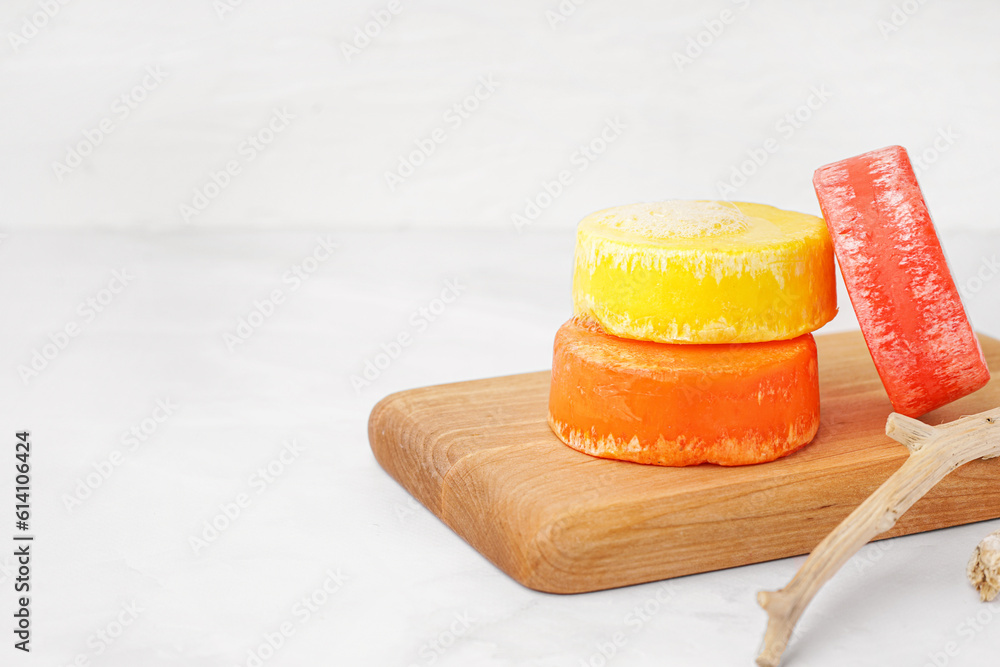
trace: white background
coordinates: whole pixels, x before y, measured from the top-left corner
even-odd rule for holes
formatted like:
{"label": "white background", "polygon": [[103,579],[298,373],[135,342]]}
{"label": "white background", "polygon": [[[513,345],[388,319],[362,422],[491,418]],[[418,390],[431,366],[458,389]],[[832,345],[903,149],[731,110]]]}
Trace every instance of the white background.
{"label": "white background", "polygon": [[[895,142],[919,155],[945,130],[958,137],[921,178],[941,229],[990,229],[998,223],[987,195],[1000,179],[997,77],[1000,52],[991,31],[1000,19],[1000,6],[992,2],[928,3],[894,16],[893,2],[586,2],[553,28],[547,15],[559,2],[402,2],[400,13],[350,62],[341,51],[386,3],[247,0],[220,18],[212,0],[185,0],[140,4],[109,0],[68,1],[38,34],[14,51],[9,35],[38,9],[37,0],[8,0],[0,20],[5,45],[0,62],[3,216],[7,227],[67,226],[176,227],[183,223],[177,208],[265,124],[274,108],[288,109],[297,119],[195,220],[197,227],[319,225],[508,227],[511,215],[570,162],[573,152],[594,138],[607,118],[619,117],[628,129],[537,221],[546,227],[568,228],[589,211],[625,202],[717,196],[717,184],[770,136],[780,140],[780,148],[734,197],[810,212],[819,211],[809,185],[813,169],[830,161]],[[403,184],[391,192],[383,176],[436,127],[448,127],[447,141]],[[106,116],[117,126],[81,165],[60,181],[52,168]],[[111,112],[114,101],[140,84],[148,66],[159,66],[167,77],[124,121]],[[457,129],[443,122],[443,113],[475,91],[480,76],[493,76],[498,89]],[[774,126],[822,85],[831,95],[789,139]],[[724,9],[732,19],[716,39],[706,31],[701,55],[680,69],[674,62]]]}
{"label": "white background", "polygon": [[[266,665],[601,665],[601,650],[620,631],[625,639],[608,665],[750,665],[765,625],[754,593],[785,584],[802,558],[677,579],[659,603],[656,584],[566,598],[532,592],[508,579],[418,505],[378,467],[367,448],[366,419],[373,404],[388,393],[417,386],[548,368],[553,333],[569,315],[574,224],[600,207],[665,198],[717,198],[736,168],[749,174],[729,196],[818,214],[809,178],[824,163],[890,144],[902,144],[926,164],[919,177],[976,329],[1000,337],[1000,284],[991,268],[1000,249],[996,208],[1000,55],[995,36],[1000,6],[987,2],[891,4],[887,2],[586,2],[554,24],[558,2],[405,2],[389,24],[348,60],[343,48],[387,3],[245,2],[226,12],[209,0],[142,3],[78,0],[48,5],[53,17],[32,19],[46,2],[11,0],[0,9],[0,306],[0,434],[28,427],[34,438],[34,651],[26,657],[1,644],[2,664],[243,665],[285,620],[295,629]],[[870,545],[836,577],[807,611],[787,664],[992,665],[1000,648],[995,605],[982,606],[964,580],[965,560],[998,521]],[[402,332],[414,341],[368,385],[356,391],[350,379]],[[193,549],[190,540],[243,492],[252,501],[206,549]],[[440,127],[446,138],[404,182],[390,189],[385,176]],[[411,318],[440,294],[447,280],[459,280],[461,296],[423,330]],[[329,569],[348,578],[304,624],[294,605],[323,586]],[[293,439],[304,451],[258,494],[255,475]],[[239,147],[266,127],[276,109],[294,116],[252,160]],[[232,159],[240,170],[195,216],[182,213]],[[481,76],[497,85],[457,127],[444,114],[475,92]],[[577,153],[611,120],[623,128],[582,171]],[[232,343],[240,325],[278,289],[282,300],[244,342]],[[95,638],[132,603],[143,611],[110,645]],[[0,556],[0,609],[9,620],[14,598],[10,556]],[[0,459],[0,510],[12,504],[13,453]],[[843,291],[840,314],[827,331],[857,327]],[[539,195],[565,169],[570,183],[550,201]],[[159,399],[179,406],[162,424],[150,421]],[[133,451],[123,434],[145,426],[150,433]],[[701,52],[679,67],[676,57],[701,38]],[[142,87],[147,68],[164,73],[162,83]],[[633,610],[646,604],[656,611],[637,627]],[[511,220],[543,203],[520,232]],[[324,243],[338,246],[326,260],[311,263]],[[111,291],[113,271],[129,276],[123,289]],[[87,152],[77,167],[62,169],[73,152]],[[54,351],[29,374],[34,355]]]}

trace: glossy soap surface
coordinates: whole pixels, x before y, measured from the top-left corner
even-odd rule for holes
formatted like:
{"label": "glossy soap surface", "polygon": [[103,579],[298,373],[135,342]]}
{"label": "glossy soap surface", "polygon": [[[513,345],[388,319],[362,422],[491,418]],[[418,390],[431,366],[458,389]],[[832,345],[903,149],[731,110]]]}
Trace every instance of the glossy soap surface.
{"label": "glossy soap surface", "polygon": [[707,462],[725,465],[741,465],[770,461],[798,449],[813,439],[819,424],[819,391],[815,342],[809,333],[788,341],[725,345],[675,345],[625,339],[603,333],[595,322],[574,318],[563,325],[556,334],[549,406],[549,425],[565,444],[594,456],[669,466],[684,466]]}
{"label": "glossy soap surface", "polygon": [[990,378],[984,357],[967,317],[905,149],[892,146],[820,167],[813,177],[814,186],[835,247],[838,260],[856,315],[877,369],[895,411],[914,418],[983,387]]}
{"label": "glossy soap surface", "polygon": [[622,337],[669,343],[722,343],[755,342],[791,339],[819,328],[836,315],[836,285],[833,252],[826,226],[820,218],[758,204],[705,201],[670,201],[609,208],[586,217],[578,226],[573,292],[575,313],[596,320],[606,332]]}

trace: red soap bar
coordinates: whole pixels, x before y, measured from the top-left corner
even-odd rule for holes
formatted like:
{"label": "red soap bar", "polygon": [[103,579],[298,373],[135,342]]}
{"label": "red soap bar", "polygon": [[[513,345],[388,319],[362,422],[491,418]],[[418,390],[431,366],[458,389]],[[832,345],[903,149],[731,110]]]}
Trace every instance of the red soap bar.
{"label": "red soap bar", "polygon": [[977,390],[989,382],[989,372],[977,340],[966,315],[906,151],[901,146],[892,146],[820,167],[815,173],[813,182],[855,312],[875,364],[895,411],[914,418]]}

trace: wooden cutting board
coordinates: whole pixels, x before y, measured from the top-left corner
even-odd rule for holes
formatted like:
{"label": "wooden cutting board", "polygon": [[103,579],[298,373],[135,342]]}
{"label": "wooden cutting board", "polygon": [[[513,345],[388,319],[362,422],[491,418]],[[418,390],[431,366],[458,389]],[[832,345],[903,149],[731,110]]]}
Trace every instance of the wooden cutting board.
{"label": "wooden cutting board", "polygon": [[[514,579],[531,588],[553,593],[576,593],[629,585],[807,553],[905,460],[908,450],[883,434],[890,406],[860,332],[818,336],[822,420],[816,439],[802,450],[772,463],[730,469],[709,464],[685,468],[667,468],[593,458],[564,446],[551,432],[546,422],[549,375],[548,371],[414,389],[387,396],[372,410],[368,434],[374,455],[385,470],[465,540]],[[974,461],[954,472],[902,517],[885,538],[1000,517],[1000,459]],[[1000,380],[994,379],[983,390],[923,417],[931,425],[1000,406]],[[979,337],[993,374],[1000,370],[1000,341]]]}

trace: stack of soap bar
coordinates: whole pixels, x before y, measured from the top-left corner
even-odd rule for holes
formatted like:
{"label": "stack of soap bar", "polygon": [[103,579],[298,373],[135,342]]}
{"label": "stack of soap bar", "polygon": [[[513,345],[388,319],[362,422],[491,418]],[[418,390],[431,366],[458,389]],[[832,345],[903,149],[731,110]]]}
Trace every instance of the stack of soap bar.
{"label": "stack of soap bar", "polygon": [[788,341],[725,345],[670,345],[619,338],[605,333],[592,321],[572,319],[561,327],[556,336],[550,399],[551,426],[558,436],[571,447],[595,456],[652,464],[682,466],[707,462],[725,465],[742,465],[773,460],[805,445],[816,433],[819,422],[819,398],[815,340],[809,333]]}
{"label": "stack of soap bar", "polygon": [[653,204],[640,204],[604,210],[588,216],[578,226],[574,290],[575,312],[595,318],[606,332],[619,336],[668,343],[710,343],[755,342],[789,339],[818,329],[836,314],[836,277],[829,235],[820,218],[757,204],[702,201],[676,201]]}
{"label": "stack of soap bar", "polygon": [[821,167],[813,175],[816,192],[831,234],[842,273],[861,328],[894,410],[914,418],[983,387],[989,380],[989,372],[977,340],[967,318],[906,151],[894,145]]}
{"label": "stack of soap bar", "polygon": [[831,319],[837,311],[833,251],[822,219],[755,204],[673,201],[608,209],[585,218],[579,226],[574,281],[575,316],[556,335],[549,409],[549,425],[566,445],[596,456],[663,465],[682,466],[706,462],[739,465],[770,461],[808,444],[819,426],[819,402],[816,348],[810,332]]}

